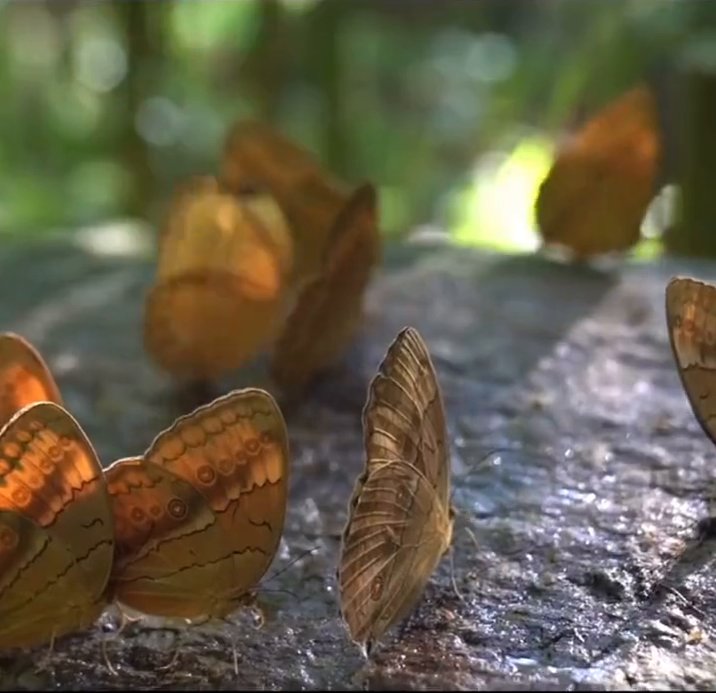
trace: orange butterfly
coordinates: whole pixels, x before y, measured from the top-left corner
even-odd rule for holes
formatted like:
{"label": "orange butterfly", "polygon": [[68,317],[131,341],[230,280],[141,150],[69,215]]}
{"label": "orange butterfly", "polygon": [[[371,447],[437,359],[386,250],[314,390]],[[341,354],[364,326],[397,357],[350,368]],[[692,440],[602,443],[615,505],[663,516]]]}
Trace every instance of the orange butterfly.
{"label": "orange butterfly", "polygon": [[222,179],[231,190],[238,190],[245,184],[257,184],[270,190],[285,213],[295,237],[296,255],[296,276],[300,278],[310,277],[322,271],[323,258],[338,216],[346,206],[350,193],[349,187],[322,168],[309,153],[265,124],[252,121],[238,123],[231,129],[225,145],[222,167]]}
{"label": "orange butterfly", "polygon": [[33,647],[68,633],[89,627],[101,613],[106,603],[106,588],[111,566],[114,547],[113,528],[109,502],[100,464],[92,445],[74,418],[59,405],[49,402],[38,402],[19,410],[0,431],[0,562],[0,648]]}
{"label": "orange butterfly", "polygon": [[275,334],[282,320],[286,286],[292,272],[293,244],[282,213],[270,196],[256,191],[246,191],[236,195],[228,192],[212,178],[198,178],[180,191],[170,211],[168,222],[160,241],[156,283],[147,296],[144,320],[144,334],[146,350],[162,368],[175,375],[201,379],[216,377],[237,367],[257,353]]}
{"label": "orange butterfly", "polygon": [[640,238],[640,226],[648,206],[653,197],[661,146],[658,119],[654,99],[647,87],[639,87],[629,91],[591,118],[569,143],[561,149],[540,189],[536,205],[536,216],[544,243],[560,245],[569,249],[577,259],[614,251],[623,251],[634,245]]}
{"label": "orange butterfly", "polygon": [[0,624],[0,648],[36,646],[68,633],[89,627],[100,614],[106,603],[106,589],[114,548],[113,527],[106,487],[100,463],[90,441],[72,416],[62,407],[59,389],[41,355],[23,338],[10,332],[0,334],[0,412],[2,428],[0,432]]}
{"label": "orange butterfly", "polygon": [[232,392],[179,418],[172,426],[158,435],[142,457],[118,460],[105,471],[116,529],[116,553],[109,592],[122,604],[147,614],[169,617],[223,617],[252,598],[252,591],[272,561],[282,534],[286,506],[289,452],[284,418],[273,398],[261,389],[245,389]]}
{"label": "orange butterfly", "polygon": [[32,345],[19,335],[7,332],[0,335],[0,426],[4,425],[17,411],[26,405],[41,401],[49,401],[62,404],[62,399],[57,385],[50,371],[42,357]]}
{"label": "orange butterfly", "polygon": [[321,273],[301,288],[295,305],[276,344],[271,365],[273,377],[286,390],[299,390],[317,373],[337,360],[344,352],[354,335],[362,316],[363,296],[373,269],[380,257],[380,237],[376,222],[376,195],[372,185],[367,184],[358,188],[336,220],[325,254]]}

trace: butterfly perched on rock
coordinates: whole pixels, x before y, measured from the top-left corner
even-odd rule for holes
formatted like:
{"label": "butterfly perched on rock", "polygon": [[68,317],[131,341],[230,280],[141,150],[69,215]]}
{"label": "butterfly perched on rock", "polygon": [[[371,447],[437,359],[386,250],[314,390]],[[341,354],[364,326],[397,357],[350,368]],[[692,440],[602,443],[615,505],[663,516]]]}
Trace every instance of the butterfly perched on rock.
{"label": "butterfly perched on rock", "polygon": [[536,203],[536,214],[539,230],[546,245],[555,245],[567,248],[576,260],[615,251],[625,251],[637,243],[643,218],[654,195],[662,144],[655,99],[648,87],[640,86],[627,92],[598,112],[569,140],[561,147],[551,168],[541,185]]}
{"label": "butterfly perched on rock", "polygon": [[453,514],[450,503],[450,459],[444,407],[438,381],[427,347],[417,330],[405,327],[390,346],[370,386],[362,417],[366,460],[349,504],[348,518],[343,534],[337,575],[342,615],[352,639],[367,656],[387,630],[407,616],[419,600],[429,579],[452,542]]}

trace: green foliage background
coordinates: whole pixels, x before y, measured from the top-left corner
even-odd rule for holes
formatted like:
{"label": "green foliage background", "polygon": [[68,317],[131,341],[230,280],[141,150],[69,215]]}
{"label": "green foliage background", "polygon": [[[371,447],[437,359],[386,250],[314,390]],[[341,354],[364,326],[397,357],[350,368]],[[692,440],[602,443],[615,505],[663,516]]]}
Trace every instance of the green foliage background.
{"label": "green foliage background", "polygon": [[15,232],[71,227],[117,217],[143,217],[155,223],[173,186],[186,175],[215,171],[225,131],[234,118],[249,116],[266,119],[313,150],[325,164],[350,181],[372,179],[380,188],[383,233],[396,236],[423,225],[446,227],[457,241],[507,247],[529,245],[531,196],[560,134],[592,110],[642,79],[663,80],[690,45],[712,45],[710,3],[651,0],[596,1],[482,0],[236,0],[157,2],[47,2],[0,2],[0,231]]}

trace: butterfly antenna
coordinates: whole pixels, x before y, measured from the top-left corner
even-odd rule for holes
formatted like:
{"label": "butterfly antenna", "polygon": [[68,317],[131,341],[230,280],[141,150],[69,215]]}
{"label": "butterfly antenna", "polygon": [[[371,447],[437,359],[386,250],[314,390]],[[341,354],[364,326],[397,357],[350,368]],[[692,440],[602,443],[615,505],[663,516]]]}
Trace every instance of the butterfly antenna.
{"label": "butterfly antenna", "polygon": [[[456,477],[457,480],[463,480],[467,478],[472,474],[488,464],[495,457],[499,459],[500,455],[510,452],[521,452],[545,459],[552,459],[543,453],[538,451],[533,451],[521,446],[503,446],[490,449],[480,458],[467,466],[467,472]],[[455,489],[454,487],[451,493],[451,502]]]}
{"label": "butterfly antenna", "polygon": [[464,597],[457,586],[457,582],[455,577],[454,558],[454,552],[452,549],[450,552],[450,569],[451,581],[453,589],[458,599],[462,602],[466,604],[467,603]]}
{"label": "butterfly antenna", "polygon": [[708,619],[706,613],[701,610],[692,603],[688,598],[675,588],[665,583],[662,583],[662,587],[672,594],[680,599],[687,606],[702,617],[702,619]]}
{"label": "butterfly antenna", "polygon": [[269,588],[259,590],[262,593],[279,593],[286,594],[297,601],[301,601],[297,594],[291,591],[286,589],[276,588],[277,589]]}
{"label": "butterfly antenna", "polygon": [[267,578],[266,582],[273,580],[284,572],[307,555],[312,554],[313,551],[318,549],[320,545],[316,545],[302,552],[287,564]]}

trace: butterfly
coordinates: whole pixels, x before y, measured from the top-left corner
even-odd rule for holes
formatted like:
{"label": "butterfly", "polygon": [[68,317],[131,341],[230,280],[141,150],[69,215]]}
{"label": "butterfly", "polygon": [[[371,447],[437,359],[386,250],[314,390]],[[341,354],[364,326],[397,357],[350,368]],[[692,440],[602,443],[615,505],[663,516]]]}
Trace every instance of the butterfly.
{"label": "butterfly", "polygon": [[634,245],[640,238],[640,226],[649,204],[653,197],[661,146],[658,118],[654,97],[647,87],[640,86],[629,91],[592,117],[574,137],[559,152],[539,191],[536,203],[536,215],[540,231],[546,244],[556,244],[566,247],[579,259],[613,251],[623,251]]}
{"label": "butterfly", "polygon": [[147,295],[144,318],[144,340],[147,351],[160,366],[175,376],[197,379],[210,379],[236,368],[252,357],[273,338],[284,315],[285,286],[292,272],[293,246],[282,212],[270,196],[258,191],[246,191],[240,194],[229,193],[213,178],[197,178],[181,189],[170,210],[167,224],[160,239],[156,282]]}
{"label": "butterfly", "polygon": [[685,391],[695,415],[708,437],[716,443],[716,347],[716,286],[685,277],[676,277],[671,279],[666,288],[666,318],[670,341],[679,374]]}
{"label": "butterfly", "polygon": [[72,416],[57,403],[43,401],[30,404],[17,411],[0,431],[0,648],[33,647],[69,633],[89,627],[101,613],[106,603],[106,588],[112,563],[114,544],[112,515],[100,463],[90,441]]}
{"label": "butterfly", "polygon": [[149,615],[189,618],[221,618],[252,599],[252,591],[273,560],[281,538],[286,510],[289,456],[287,433],[283,416],[271,395],[260,389],[236,390],[175,420],[174,424],[157,436],[143,456],[116,461],[105,471],[116,533],[116,552],[108,593],[122,604]]}
{"label": "butterfly", "polygon": [[299,390],[318,372],[330,365],[340,357],[353,337],[362,316],[363,296],[373,269],[380,257],[380,237],[376,222],[376,194],[372,185],[366,184],[358,188],[336,220],[331,241],[326,250],[322,272],[302,287],[293,310],[288,317],[279,338],[274,346],[271,367],[274,379],[286,390]]}
{"label": "butterfly", "polygon": [[321,272],[326,246],[330,242],[337,218],[345,207],[352,193],[347,185],[321,166],[310,153],[267,125],[254,121],[240,121],[231,128],[225,143],[221,176],[228,189],[237,190],[247,183],[261,185],[272,193],[286,215],[295,239],[296,257],[296,277],[301,280]]}
{"label": "butterfly", "polygon": [[351,637],[367,656],[389,628],[407,616],[419,599],[431,575],[452,541],[453,514],[449,501],[450,486],[449,446],[441,392],[427,347],[416,329],[408,327],[401,331],[389,348],[370,386],[362,418],[366,456],[365,468],[357,481],[349,506],[348,519],[342,537],[341,552],[337,574],[342,614]]}
{"label": "butterfly", "polygon": [[15,333],[0,333],[0,426],[4,425],[16,411],[28,404],[41,401],[48,401],[63,404],[59,389],[47,365],[40,354],[28,341]]}

